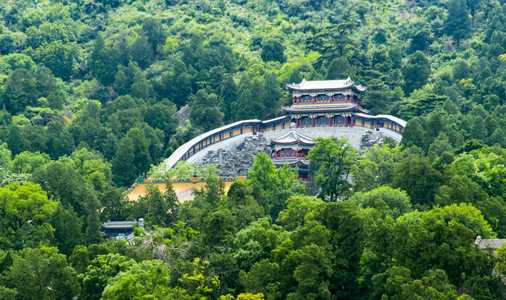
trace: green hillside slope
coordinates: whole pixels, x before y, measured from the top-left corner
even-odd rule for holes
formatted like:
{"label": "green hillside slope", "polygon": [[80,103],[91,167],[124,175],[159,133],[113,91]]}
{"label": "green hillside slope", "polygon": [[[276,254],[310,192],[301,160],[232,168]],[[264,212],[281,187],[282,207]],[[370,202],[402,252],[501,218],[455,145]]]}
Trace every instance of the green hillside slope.
{"label": "green hillside slope", "polygon": [[[505,299],[506,247],[500,246],[506,236],[506,7],[504,0],[339,0],[220,0],[216,1],[196,0],[0,0],[0,299],[455,299]],[[195,200],[180,204],[169,185],[165,194],[154,188],[134,203],[122,199],[124,188],[198,134],[238,120],[272,118],[281,115],[280,108],[292,102],[284,84],[307,80],[344,79],[348,77],[368,88],[362,104],[374,114],[390,114],[408,120],[400,146],[388,142],[359,153],[343,140],[323,139],[309,155],[313,183],[306,185],[286,166],[277,170],[267,155],[259,154],[247,180],[234,183],[226,195],[211,166],[202,171],[208,178],[208,190],[195,191]],[[145,218],[145,228],[136,228],[133,243],[104,241],[99,225],[107,221],[137,220]],[[190,121],[182,127],[173,114],[185,105],[191,107]],[[494,244],[497,252],[479,249]]]}

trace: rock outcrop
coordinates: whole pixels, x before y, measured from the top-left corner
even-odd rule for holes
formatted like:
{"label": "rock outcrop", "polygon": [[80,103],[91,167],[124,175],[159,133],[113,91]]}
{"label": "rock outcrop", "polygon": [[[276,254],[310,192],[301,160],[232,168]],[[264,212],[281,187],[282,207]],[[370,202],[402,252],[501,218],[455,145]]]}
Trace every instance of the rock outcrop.
{"label": "rock outcrop", "polygon": [[360,149],[363,150],[370,148],[375,145],[377,145],[381,146],[383,143],[386,136],[382,133],[378,131],[368,130],[366,130],[362,135]]}
{"label": "rock outcrop", "polygon": [[[258,153],[264,152],[269,154],[271,150],[271,139],[275,136],[265,136],[261,134],[258,135],[245,137],[245,140],[236,145],[229,146],[225,149],[211,150],[201,159],[196,163],[199,165],[213,164],[217,166],[219,171],[218,176],[226,177],[241,176],[247,176],[247,172],[253,168],[254,160]],[[382,132],[370,130],[365,130],[360,138],[360,150],[364,150],[376,145],[382,145],[386,136]]]}
{"label": "rock outcrop", "polygon": [[178,126],[185,126],[186,124],[186,120],[188,120],[190,116],[191,110],[190,106],[187,105],[183,107],[173,115],[174,117],[178,118],[179,122]]}
{"label": "rock outcrop", "polygon": [[226,177],[235,176],[247,176],[247,172],[252,168],[255,157],[262,152],[269,153],[270,149],[270,141],[266,140],[263,135],[249,136],[241,143],[229,150],[221,149],[214,151],[210,151],[201,161],[199,165],[213,164],[217,165],[219,172],[218,176]]}

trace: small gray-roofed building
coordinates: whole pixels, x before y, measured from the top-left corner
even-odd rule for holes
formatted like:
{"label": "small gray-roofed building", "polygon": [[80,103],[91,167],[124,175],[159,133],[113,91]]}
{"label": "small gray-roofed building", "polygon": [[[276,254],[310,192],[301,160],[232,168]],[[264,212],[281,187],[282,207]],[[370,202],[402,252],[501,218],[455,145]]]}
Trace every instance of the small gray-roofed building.
{"label": "small gray-roofed building", "polygon": [[490,248],[494,250],[497,250],[502,244],[506,243],[506,239],[482,239],[481,236],[477,236],[476,241],[475,239],[475,244],[477,244],[479,248],[484,250],[488,248]]}
{"label": "small gray-roofed building", "polygon": [[309,145],[315,145],[316,143],[313,139],[293,130],[290,131],[290,132],[273,140],[272,143],[277,144],[294,144],[301,143]]}
{"label": "small gray-roofed building", "polygon": [[144,219],[140,218],[139,221],[136,220],[132,221],[109,221],[101,225],[101,231],[104,238],[109,240],[114,239],[114,240],[123,239],[129,239],[126,237],[133,236],[134,226],[137,222],[140,228],[144,228]]}

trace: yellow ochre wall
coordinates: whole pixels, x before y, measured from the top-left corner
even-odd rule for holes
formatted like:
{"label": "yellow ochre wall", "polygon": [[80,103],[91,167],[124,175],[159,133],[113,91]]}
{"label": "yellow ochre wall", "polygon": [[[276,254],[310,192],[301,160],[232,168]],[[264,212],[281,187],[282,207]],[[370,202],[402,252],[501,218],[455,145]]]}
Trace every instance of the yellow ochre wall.
{"label": "yellow ochre wall", "polygon": [[[148,186],[156,186],[163,193],[165,192],[166,184],[164,183],[150,183],[153,181],[150,179],[146,179],[144,183],[139,183],[135,186],[133,190],[128,193],[125,197],[132,201],[138,201],[139,197],[146,195]],[[192,188],[197,189],[203,188],[208,184],[205,182],[173,182],[173,187],[176,193],[176,194]],[[225,192],[229,192],[228,191],[233,182],[225,182]],[[245,180],[247,177],[237,177],[236,180],[240,179]]]}

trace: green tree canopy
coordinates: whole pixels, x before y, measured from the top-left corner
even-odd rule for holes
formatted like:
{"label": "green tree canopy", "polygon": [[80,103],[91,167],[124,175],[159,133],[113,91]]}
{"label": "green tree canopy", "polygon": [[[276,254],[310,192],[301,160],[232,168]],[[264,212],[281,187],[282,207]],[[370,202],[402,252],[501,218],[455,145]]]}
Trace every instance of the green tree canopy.
{"label": "green tree canopy", "polygon": [[57,203],[48,199],[46,192],[41,189],[40,185],[28,182],[23,184],[17,183],[10,184],[0,189],[0,210],[2,218],[0,221],[1,239],[4,248],[8,248],[21,249],[25,247],[32,247],[41,243],[47,245],[52,237],[52,228],[49,222],[51,215],[56,211]]}
{"label": "green tree canopy", "polygon": [[321,186],[321,192],[319,196],[332,202],[349,196],[351,184],[348,180],[351,172],[355,169],[359,160],[356,154],[356,150],[348,143],[346,139],[324,138],[316,138],[317,144],[309,153],[308,157],[311,163],[320,165],[315,175],[314,179],[317,185]]}

